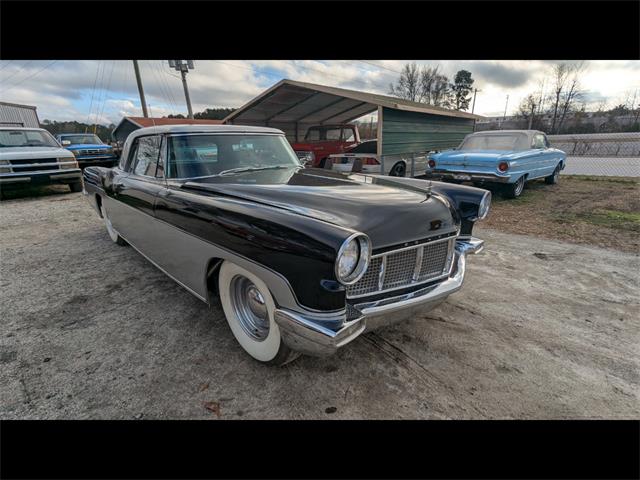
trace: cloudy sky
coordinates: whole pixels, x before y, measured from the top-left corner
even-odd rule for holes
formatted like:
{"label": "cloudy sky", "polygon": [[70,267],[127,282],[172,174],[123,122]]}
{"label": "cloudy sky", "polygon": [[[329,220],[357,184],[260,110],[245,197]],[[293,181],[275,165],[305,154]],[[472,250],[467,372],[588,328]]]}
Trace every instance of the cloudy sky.
{"label": "cloudy sky", "polygon": [[[37,105],[40,120],[75,120],[90,123],[115,124],[125,115],[142,116],[132,61],[42,61],[0,60],[0,101]],[[194,111],[200,111],[208,107],[238,107],[283,78],[386,94],[391,82],[395,82],[405,61],[364,60],[344,61],[304,61],[195,60],[195,69],[187,75]],[[502,115],[508,94],[507,114],[515,112],[522,98],[532,92],[539,92],[541,81],[555,62],[549,61],[416,61],[421,64],[440,65],[441,71],[451,78],[459,68],[471,71],[478,90],[475,112],[486,116]],[[640,61],[588,61],[581,84],[593,106],[605,99],[609,104],[621,103],[627,95],[640,87]],[[168,66],[167,60],[140,60],[141,73],[151,117],[187,112],[179,74]]]}

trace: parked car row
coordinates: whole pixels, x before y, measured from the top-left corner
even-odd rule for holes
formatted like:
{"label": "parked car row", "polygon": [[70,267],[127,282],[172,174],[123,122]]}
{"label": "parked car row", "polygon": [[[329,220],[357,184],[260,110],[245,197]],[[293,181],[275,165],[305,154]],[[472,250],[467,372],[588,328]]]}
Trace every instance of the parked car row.
{"label": "parked car row", "polygon": [[82,176],[81,169],[89,165],[113,166],[118,160],[111,147],[104,144],[95,134],[61,134],[54,137],[46,129],[17,127],[0,127],[0,186],[3,190],[13,186],[63,184],[69,185],[72,192],[82,191]]}
{"label": "parked car row", "polygon": [[457,183],[470,182],[479,187],[499,187],[507,198],[515,198],[521,195],[527,181],[543,178],[547,184],[554,184],[558,182],[560,172],[566,167],[566,153],[551,147],[546,136],[543,132],[531,130],[504,130],[473,133],[467,136],[458,148],[442,152],[389,155],[377,155],[377,140],[369,140],[352,147],[345,149],[344,153],[328,155],[327,161],[333,170],[343,172],[359,171],[367,173],[404,177],[412,170],[412,176],[426,175],[431,178]]}

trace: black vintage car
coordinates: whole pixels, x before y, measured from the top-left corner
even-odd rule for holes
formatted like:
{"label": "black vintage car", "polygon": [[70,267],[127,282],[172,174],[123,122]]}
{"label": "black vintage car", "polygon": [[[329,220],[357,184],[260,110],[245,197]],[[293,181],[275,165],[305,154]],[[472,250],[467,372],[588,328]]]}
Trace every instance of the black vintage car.
{"label": "black vintage car", "polygon": [[143,128],[132,133],[126,141],[119,165],[114,168],[89,167],[84,170],[85,195],[104,221],[110,238],[121,245],[130,244],[151,262],[201,300],[210,303],[219,299],[233,334],[244,349],[258,361],[282,365],[299,354],[329,355],[365,331],[434,307],[463,285],[466,254],[480,251],[484,242],[471,236],[474,223],[488,215],[491,197],[488,190],[416,179],[344,173],[303,167],[281,131],[259,127],[186,125]]}

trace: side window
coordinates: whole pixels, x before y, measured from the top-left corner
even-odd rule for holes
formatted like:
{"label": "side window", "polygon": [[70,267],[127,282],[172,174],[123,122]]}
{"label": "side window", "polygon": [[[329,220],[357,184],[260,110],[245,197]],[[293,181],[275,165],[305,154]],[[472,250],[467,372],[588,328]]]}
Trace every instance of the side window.
{"label": "side window", "polygon": [[533,144],[532,148],[545,148],[545,141],[544,137],[540,134],[535,134],[534,137]]}
{"label": "side window", "polygon": [[156,173],[156,168],[160,150],[160,140],[159,136],[149,136],[147,137],[141,137],[137,139],[137,143],[135,155],[135,165],[132,173],[139,175],[155,177]]}
{"label": "side window", "polygon": [[343,141],[348,142],[353,142],[355,139],[354,133],[352,129],[350,128],[344,128],[343,131]]}
{"label": "side window", "polygon": [[320,139],[320,130],[316,128],[312,129],[309,129],[305,137],[305,140],[314,141],[319,141]]}
{"label": "side window", "polygon": [[327,129],[326,132],[326,140],[340,140],[341,133],[341,129]]}

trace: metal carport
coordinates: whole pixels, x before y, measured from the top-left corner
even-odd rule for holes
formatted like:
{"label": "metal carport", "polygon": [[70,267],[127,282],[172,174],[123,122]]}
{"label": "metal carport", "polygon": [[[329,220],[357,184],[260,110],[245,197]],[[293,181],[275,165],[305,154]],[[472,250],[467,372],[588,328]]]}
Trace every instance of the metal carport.
{"label": "metal carport", "polygon": [[378,112],[377,153],[381,155],[445,149],[457,146],[465,136],[473,131],[475,120],[483,117],[465,112],[450,110],[388,96],[284,79],[226,117],[223,123],[243,125],[266,126],[282,129],[290,141],[295,142],[301,140],[309,126],[315,125],[347,123],[369,113]]}

